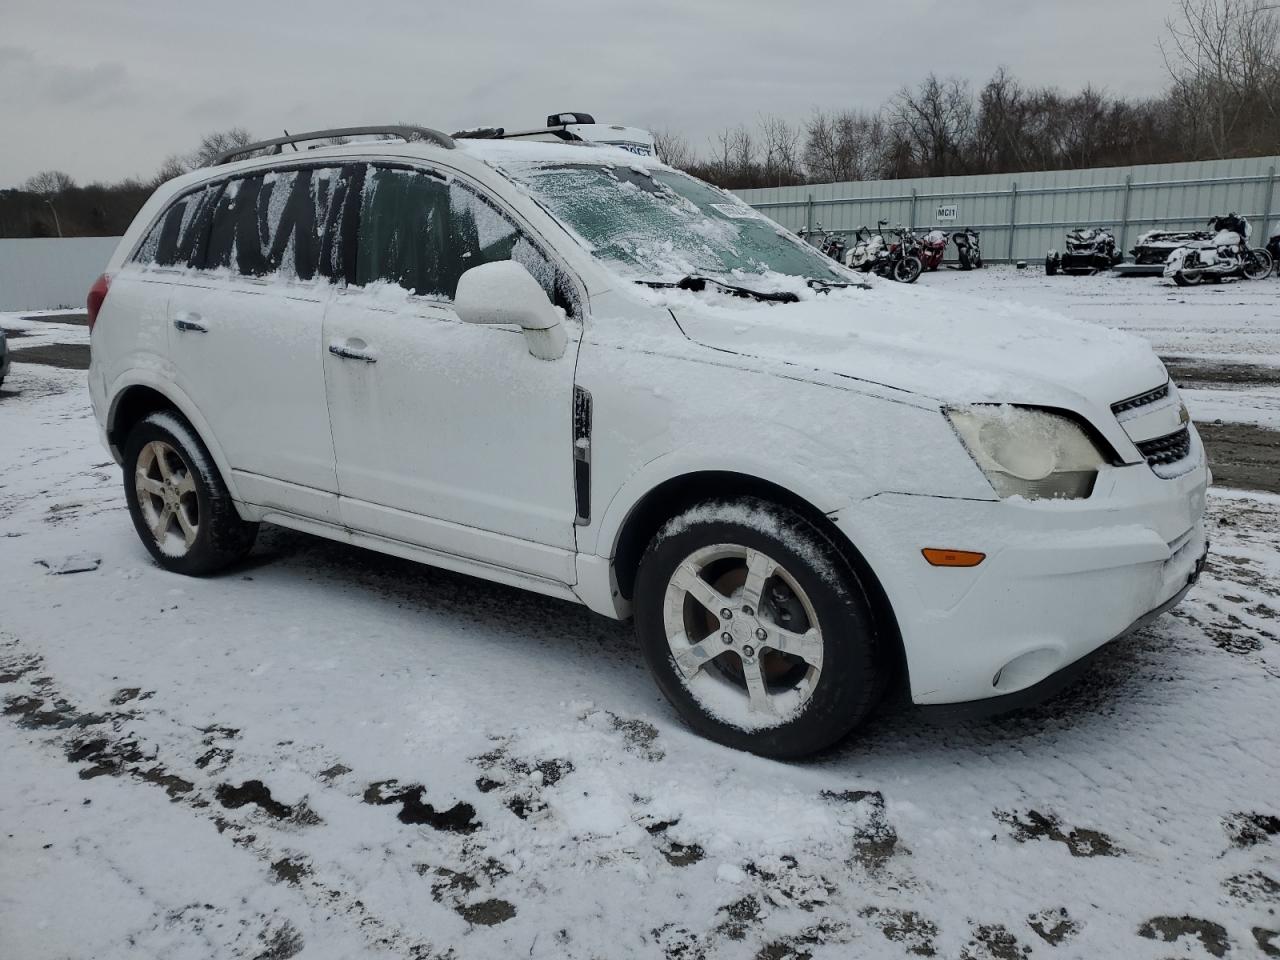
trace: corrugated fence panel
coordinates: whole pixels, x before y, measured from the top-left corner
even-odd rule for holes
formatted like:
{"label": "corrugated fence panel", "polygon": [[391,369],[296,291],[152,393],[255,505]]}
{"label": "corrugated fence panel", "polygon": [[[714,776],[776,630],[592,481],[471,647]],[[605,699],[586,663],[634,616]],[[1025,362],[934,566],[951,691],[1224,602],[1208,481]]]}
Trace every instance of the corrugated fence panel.
{"label": "corrugated fence panel", "polygon": [[[1050,248],[1061,248],[1066,231],[1076,226],[1111,227],[1126,253],[1140,234],[1154,228],[1193,229],[1213,216],[1235,211],[1249,218],[1253,225],[1252,244],[1260,246],[1280,228],[1280,188],[1276,181],[1280,157],[1267,157],[1066,171],[836,183],[736,191],[745,201],[790,230],[817,226],[851,235],[862,224],[874,229],[879,220],[923,229],[972,227],[980,232],[986,260],[1041,259]],[[955,207],[955,220],[940,221],[940,207]]]}
{"label": "corrugated fence panel", "polygon": [[0,239],[0,311],[52,309],[63,307],[83,307],[90,287],[103,271],[120,238],[110,237],[55,239]]}

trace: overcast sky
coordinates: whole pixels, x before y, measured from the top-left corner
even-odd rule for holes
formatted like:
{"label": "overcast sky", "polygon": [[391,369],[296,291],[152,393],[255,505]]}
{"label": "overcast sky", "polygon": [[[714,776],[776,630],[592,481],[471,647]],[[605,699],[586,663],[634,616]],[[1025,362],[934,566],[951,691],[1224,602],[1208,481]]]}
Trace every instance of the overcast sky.
{"label": "overcast sky", "polygon": [[80,181],[151,175],[166,155],[191,149],[207,131],[239,125],[264,138],[289,130],[400,121],[452,129],[483,124],[534,126],[550,112],[580,109],[605,120],[679,131],[704,150],[708,134],[768,112],[800,119],[814,108],[875,107],[904,83],[914,83],[930,70],[979,82],[1003,63],[1026,83],[1078,88],[1087,82],[1130,97],[1151,94],[1164,86],[1158,46],[1172,0],[894,0],[888,3],[754,0],[600,0],[596,2],[485,0],[291,3],[169,0],[4,0],[0,38],[0,187],[13,186],[41,169],[61,168]]}

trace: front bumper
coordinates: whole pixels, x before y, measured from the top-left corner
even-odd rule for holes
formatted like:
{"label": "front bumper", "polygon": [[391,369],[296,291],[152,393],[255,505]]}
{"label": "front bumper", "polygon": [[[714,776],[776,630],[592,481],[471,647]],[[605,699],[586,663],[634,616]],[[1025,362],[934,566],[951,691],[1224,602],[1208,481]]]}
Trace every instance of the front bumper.
{"label": "front bumper", "polygon": [[[1034,688],[1178,600],[1199,572],[1208,546],[1203,517],[1208,474],[1199,438],[1195,438],[1188,470],[1173,479],[1159,479],[1146,464],[1111,468],[1100,474],[1093,497],[1079,501],[982,501],[888,494],[877,495],[835,519],[877,574],[894,611],[903,642],[912,700],[918,704],[952,704],[1007,697]],[[919,553],[925,547],[981,551],[988,556],[974,568],[931,568]]]}
{"label": "front bumper", "polygon": [[1173,597],[1135,621],[1117,635],[1077,660],[1029,687],[1010,693],[957,703],[929,704],[920,708],[935,719],[970,719],[988,717],[1037,705],[1046,701],[1073,684],[1088,670],[1110,642],[1121,639],[1147,626],[1178,605],[1198,579],[1206,563],[1208,552],[1206,548],[1184,587]]}

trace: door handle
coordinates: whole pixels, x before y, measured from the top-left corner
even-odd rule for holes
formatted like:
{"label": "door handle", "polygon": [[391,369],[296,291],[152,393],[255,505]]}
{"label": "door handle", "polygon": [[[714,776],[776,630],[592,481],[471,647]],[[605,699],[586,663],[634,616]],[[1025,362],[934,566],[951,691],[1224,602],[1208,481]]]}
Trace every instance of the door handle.
{"label": "door handle", "polygon": [[173,324],[176,329],[183,331],[207,333],[209,328],[203,323],[199,314],[185,311],[177,314],[173,319]]}
{"label": "door handle", "polygon": [[374,354],[341,342],[336,341],[329,344],[328,349],[331,354],[344,359],[358,360],[367,363],[374,363],[378,360]]}

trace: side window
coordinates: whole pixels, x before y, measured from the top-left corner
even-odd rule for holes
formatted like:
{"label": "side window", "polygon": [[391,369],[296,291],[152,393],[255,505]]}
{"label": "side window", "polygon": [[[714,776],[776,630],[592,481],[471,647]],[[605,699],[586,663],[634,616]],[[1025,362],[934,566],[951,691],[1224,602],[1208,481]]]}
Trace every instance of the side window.
{"label": "side window", "polygon": [[225,267],[247,276],[277,275],[289,279],[310,280],[318,274],[332,279],[342,275],[341,228],[352,170],[334,167],[271,171],[234,179],[228,182],[214,214],[205,266],[211,268]]}
{"label": "side window", "polygon": [[547,292],[552,301],[574,316],[573,288],[564,275],[513,222],[482,196],[465,186],[422,171],[371,166],[365,180],[359,235],[355,283],[361,285],[380,280],[395,283],[418,295],[451,302],[463,272],[482,263],[514,260],[524,265]]}
{"label": "side window", "polygon": [[134,262],[164,266],[194,266],[203,256],[202,248],[222,185],[216,182],[189,193],[175,200],[153,227],[133,257]]}

